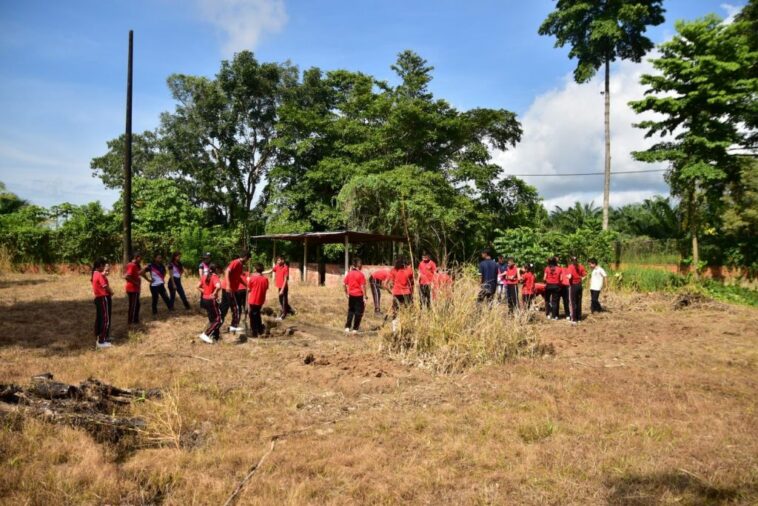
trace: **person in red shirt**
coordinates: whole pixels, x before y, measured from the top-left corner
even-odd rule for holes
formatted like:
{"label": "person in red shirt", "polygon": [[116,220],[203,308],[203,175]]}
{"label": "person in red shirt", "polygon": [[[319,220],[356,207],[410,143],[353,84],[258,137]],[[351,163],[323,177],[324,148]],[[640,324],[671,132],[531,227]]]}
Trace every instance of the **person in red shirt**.
{"label": "person in red shirt", "polygon": [[367,299],[365,288],[366,280],[362,270],[362,262],[360,258],[354,258],[352,262],[352,266],[350,270],[346,275],[343,282],[345,293],[348,298],[348,307],[347,318],[345,326],[345,334],[352,333],[357,334],[360,328],[360,324],[365,310],[365,299]]}
{"label": "person in red shirt", "polygon": [[283,257],[279,256],[273,268],[265,273],[266,274],[273,272],[275,275],[275,285],[278,290],[278,296],[281,309],[280,315],[277,319],[277,321],[281,321],[294,312],[289,304],[288,294],[289,290],[289,266]]}
{"label": "person in red shirt", "polygon": [[201,293],[201,306],[207,311],[208,323],[205,329],[199,336],[202,341],[209,344],[213,344],[220,339],[220,331],[222,324],[222,319],[218,301],[218,295],[221,289],[221,282],[218,273],[218,267],[212,262],[208,267],[208,274],[203,275],[200,280],[198,287]]}
{"label": "person in red shirt", "polygon": [[522,296],[523,308],[528,311],[531,307],[535,292],[535,277],[532,271],[534,268],[533,264],[526,264],[524,271],[521,277],[521,282],[523,283]]}
{"label": "person in red shirt", "polygon": [[562,271],[558,264],[557,257],[548,258],[547,266],[544,271],[545,292],[546,306],[546,314],[547,318],[557,320],[560,301],[560,285],[562,277]]}
{"label": "person in red shirt", "polygon": [[435,276],[432,293],[434,301],[441,298],[446,299],[450,297],[452,293],[453,278],[446,271],[438,271]]}
{"label": "person in red shirt", "polygon": [[225,271],[226,292],[233,297],[229,302],[232,313],[232,320],[229,329],[230,332],[241,332],[244,330],[239,325],[246,302],[246,288],[245,281],[243,277],[244,265],[250,258],[249,250],[245,249],[240,252],[238,257],[230,262]]}
{"label": "person in red shirt", "polygon": [[571,257],[571,263],[567,266],[567,271],[570,282],[569,291],[569,304],[571,321],[574,325],[581,321],[582,309],[582,294],[583,288],[582,283],[587,274],[585,267],[579,263],[577,257]]}
{"label": "person in red shirt", "polygon": [[125,289],[128,299],[128,324],[139,324],[140,301],[141,281],[141,277],[145,271],[140,264],[142,258],[140,253],[136,252],[132,255],[131,261],[124,268]]}
{"label": "person in red shirt", "polygon": [[263,275],[264,268],[262,264],[256,263],[254,266],[254,272],[248,277],[248,287],[249,289],[248,302],[250,310],[250,324],[253,337],[256,338],[264,335],[265,331],[261,316],[262,308],[265,302],[267,293],[269,286],[269,281],[267,277]]}
{"label": "person in red shirt", "polygon": [[[571,320],[571,316],[570,291],[571,277],[568,268],[568,260],[565,260],[566,265],[561,268],[561,272],[560,295],[563,303],[564,313],[565,320]],[[559,259],[556,258],[560,262]]]}
{"label": "person in red shirt", "polygon": [[110,337],[112,298],[113,292],[109,285],[108,279],[104,272],[106,268],[107,263],[104,259],[100,258],[94,262],[92,267],[91,282],[94,298],[94,302],[96,309],[95,332],[97,348],[108,348],[112,346]]}
{"label": "person in red shirt", "polygon": [[518,266],[516,265],[513,257],[509,257],[507,261],[507,266],[504,273],[501,276],[505,284],[506,296],[509,312],[513,312],[519,307],[518,294],[518,285],[520,281],[520,276]]}
{"label": "person in red shirt", "polygon": [[408,307],[412,304],[412,300],[414,277],[413,269],[407,265],[404,257],[400,257],[396,260],[394,268],[390,272],[389,279],[389,283],[393,297],[392,312],[392,328],[393,332],[397,332],[397,315],[399,306]]}
{"label": "person in red shirt", "polygon": [[369,286],[371,290],[375,312],[376,315],[381,314],[381,290],[389,278],[389,274],[390,270],[385,268],[380,268],[370,274],[369,279]]}
{"label": "person in red shirt", "polygon": [[419,276],[419,288],[421,307],[429,307],[431,300],[431,294],[433,282],[437,268],[436,264],[430,257],[428,253],[424,252],[422,256],[422,260],[419,264],[418,268]]}

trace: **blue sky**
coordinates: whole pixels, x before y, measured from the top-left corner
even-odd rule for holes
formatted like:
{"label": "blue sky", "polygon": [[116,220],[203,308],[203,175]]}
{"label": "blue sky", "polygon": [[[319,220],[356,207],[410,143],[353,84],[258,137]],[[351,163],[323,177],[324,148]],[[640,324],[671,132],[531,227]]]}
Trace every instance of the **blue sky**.
{"label": "blue sky", "polygon": [[[436,68],[432,92],[460,108],[483,107],[506,108],[517,112],[525,127],[525,139],[513,152],[492,154],[508,173],[536,174],[526,180],[540,189],[548,205],[566,205],[574,200],[597,202],[603,178],[561,178],[536,176],[540,174],[602,170],[602,101],[597,80],[579,87],[569,80],[574,64],[566,57],[567,49],[555,49],[551,38],[537,36],[537,27],[554,5],[553,0],[472,0],[465,2],[449,0],[132,0],[0,1],[0,180],[25,199],[47,206],[63,202],[83,203],[97,199],[108,207],[118,196],[92,177],[88,160],[105,152],[105,142],[124,131],[127,30],[135,30],[134,131],[156,128],[160,112],[174,108],[164,80],[174,72],[213,76],[221,60],[244,48],[253,49],[261,61],[291,61],[302,69],[313,66],[357,70],[392,80],[390,66],[398,52],[409,47],[424,57]],[[641,72],[650,70],[649,65],[624,63],[614,67],[613,98],[614,171],[651,168],[631,160],[627,152],[644,147],[641,133],[630,126],[635,119],[624,104],[641,93],[637,80]],[[675,19],[691,19],[713,12],[726,17],[745,1],[665,0],[667,23],[649,31],[656,43],[671,37]],[[615,177],[612,203],[623,204],[668,191],[660,174]]]}

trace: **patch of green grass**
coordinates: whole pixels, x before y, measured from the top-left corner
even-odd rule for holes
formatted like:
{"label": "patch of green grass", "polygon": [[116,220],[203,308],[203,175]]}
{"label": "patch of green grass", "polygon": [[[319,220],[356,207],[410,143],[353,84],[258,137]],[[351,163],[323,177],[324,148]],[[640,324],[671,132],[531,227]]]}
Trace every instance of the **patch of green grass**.
{"label": "patch of green grass", "polygon": [[518,434],[525,443],[534,443],[545,439],[551,436],[555,430],[555,424],[550,420],[544,420],[546,421],[536,423],[520,425],[517,430]]}
{"label": "patch of green grass", "polygon": [[707,280],[703,283],[702,287],[706,295],[712,298],[720,301],[750,306],[754,307],[758,307],[758,290],[742,287],[735,285],[727,285],[711,280]]}
{"label": "patch of green grass", "polygon": [[612,279],[613,285],[617,287],[631,290],[644,292],[667,291],[673,291],[687,284],[688,278],[677,274],[657,269],[648,269],[636,267],[629,267],[613,274]]}

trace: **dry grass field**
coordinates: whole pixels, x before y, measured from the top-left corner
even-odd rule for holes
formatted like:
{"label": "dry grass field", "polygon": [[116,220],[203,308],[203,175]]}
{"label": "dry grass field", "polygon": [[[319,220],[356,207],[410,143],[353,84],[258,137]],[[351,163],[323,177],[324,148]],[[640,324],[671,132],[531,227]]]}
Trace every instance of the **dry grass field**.
{"label": "dry grass field", "polygon": [[[606,301],[612,312],[588,318],[579,326],[535,320],[528,330],[555,353],[514,358],[500,364],[477,364],[453,374],[440,374],[401,356],[382,353],[382,330],[354,338],[342,335],[345,299],[336,289],[302,287],[291,293],[299,333],[236,345],[227,336],[219,346],[203,345],[196,337],[206,321],[199,312],[180,310],[151,319],[148,299],[143,296],[143,327],[127,334],[125,299],[119,282],[113,306],[115,348],[95,352],[92,331],[94,313],[86,276],[10,275],[0,276],[0,383],[27,385],[32,375],[48,371],[58,380],[76,385],[90,376],[120,387],[155,387],[163,389],[163,398],[134,401],[128,412],[147,421],[143,433],[123,445],[99,444],[86,431],[33,418],[0,417],[0,504],[223,504],[253,470],[231,502],[239,504],[689,504],[758,504],[758,312],[751,308],[706,303],[675,310],[670,295],[609,294]],[[366,325],[377,327],[382,323],[371,314]]]}

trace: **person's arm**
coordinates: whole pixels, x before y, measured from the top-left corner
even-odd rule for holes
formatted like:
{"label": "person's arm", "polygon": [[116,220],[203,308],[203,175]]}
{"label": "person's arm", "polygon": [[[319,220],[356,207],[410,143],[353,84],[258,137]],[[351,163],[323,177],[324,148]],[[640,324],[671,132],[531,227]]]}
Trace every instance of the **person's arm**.
{"label": "person's arm", "polygon": [[289,275],[289,269],[287,266],[287,270],[285,272],[284,281],[282,286],[280,290],[279,291],[280,294],[282,294],[284,290],[288,287]]}
{"label": "person's arm", "polygon": [[149,270],[149,266],[147,266],[140,271],[140,275],[148,282],[152,282],[151,275],[150,277]]}
{"label": "person's arm", "polygon": [[108,278],[103,278],[106,283],[105,288],[109,295],[112,296],[113,296],[114,293],[107,279]]}
{"label": "person's arm", "polygon": [[226,270],[225,268],[224,276],[226,288],[225,290],[229,293],[231,293],[231,290],[229,280],[229,274],[230,268],[227,266]]}
{"label": "person's arm", "polygon": [[217,282],[214,289],[213,295],[213,299],[218,300],[218,297],[221,290],[221,286],[220,282]]}
{"label": "person's arm", "polygon": [[349,298],[348,286],[347,281],[347,275],[346,275],[343,281],[343,287],[345,296]]}

